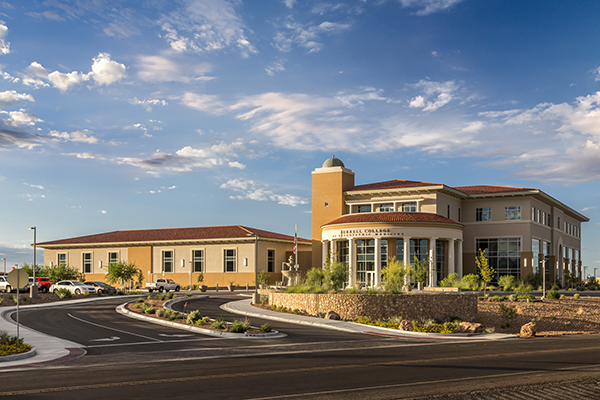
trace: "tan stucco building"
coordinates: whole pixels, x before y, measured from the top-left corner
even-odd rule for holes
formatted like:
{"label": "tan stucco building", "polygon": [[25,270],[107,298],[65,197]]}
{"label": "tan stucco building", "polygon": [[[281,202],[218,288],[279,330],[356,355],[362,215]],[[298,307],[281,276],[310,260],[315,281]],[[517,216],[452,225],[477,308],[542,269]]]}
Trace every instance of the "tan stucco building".
{"label": "tan stucco building", "polygon": [[[120,261],[134,264],[143,271],[146,282],[162,277],[171,278],[182,285],[195,284],[200,271],[204,276],[204,284],[211,287],[228,285],[232,282],[241,286],[254,286],[255,272],[267,272],[271,277],[271,284],[282,280],[282,266],[294,252],[294,237],[257,229],[236,225],[229,226],[117,231],[40,243],[39,247],[44,248],[44,261],[46,265],[65,264],[76,268],[85,274],[87,280],[104,280],[108,264]],[[297,238],[298,262],[304,270],[310,263],[311,242],[306,239]]]}
{"label": "tan stucco building", "polygon": [[338,159],[333,157],[312,172],[312,219],[313,266],[322,265],[328,254],[336,254],[349,265],[350,278],[348,283],[366,286],[379,286],[381,270],[392,255],[405,263],[414,263],[414,258],[432,261],[429,285],[434,287],[443,277],[455,272],[461,276],[476,272],[475,256],[478,249],[483,249],[498,275],[511,275],[523,277],[546,270],[547,280],[559,279],[564,285],[564,273],[570,271],[581,277],[581,222],[587,222],[588,218],[538,189],[483,185],[477,186],[451,187],[438,183],[397,180],[360,185],[355,185],[355,174]]}

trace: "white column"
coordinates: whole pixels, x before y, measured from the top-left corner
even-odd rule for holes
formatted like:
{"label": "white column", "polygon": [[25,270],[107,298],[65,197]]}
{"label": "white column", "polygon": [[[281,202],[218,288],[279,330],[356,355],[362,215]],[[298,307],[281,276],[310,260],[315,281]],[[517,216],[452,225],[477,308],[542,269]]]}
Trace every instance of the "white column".
{"label": "white column", "polygon": [[[406,268],[410,265],[409,255],[410,247],[409,248],[410,242],[411,237],[403,237],[403,249],[404,247],[403,262]],[[407,275],[405,275],[404,283],[407,287],[410,283],[410,278],[407,273]]]}
{"label": "white column", "polygon": [[331,248],[332,258],[333,256],[336,261],[338,258],[338,253],[337,255],[338,247],[338,241],[336,240],[332,240],[331,243]]}
{"label": "white column", "polygon": [[355,272],[356,268],[355,267],[356,263],[355,254],[354,239],[349,237],[348,242],[348,248],[349,252],[348,256],[349,272],[349,286],[353,286],[355,282]]}
{"label": "white column", "polygon": [[455,253],[454,249],[455,243],[455,239],[449,239],[448,242],[448,274],[451,274],[456,272],[455,259]]}
{"label": "white column", "polygon": [[328,254],[328,240],[323,240],[322,243],[322,268],[324,268]]}
{"label": "white column", "polygon": [[375,272],[374,285],[375,287],[379,287],[380,283],[381,269],[381,239],[379,238],[375,238]]}
{"label": "white column", "polygon": [[428,239],[429,243],[429,287],[433,287],[437,286],[436,263],[436,238],[432,237]]}
{"label": "white column", "polygon": [[463,241],[459,239],[458,241],[457,239],[458,249],[457,247],[456,261],[457,271],[455,271],[459,274],[459,278],[463,278],[463,247],[462,245]]}

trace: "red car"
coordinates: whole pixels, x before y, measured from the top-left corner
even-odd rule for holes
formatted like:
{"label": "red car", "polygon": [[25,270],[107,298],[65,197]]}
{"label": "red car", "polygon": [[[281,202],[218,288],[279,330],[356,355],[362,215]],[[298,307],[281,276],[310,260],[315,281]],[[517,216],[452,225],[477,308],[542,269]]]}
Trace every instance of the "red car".
{"label": "red car", "polygon": [[[50,278],[48,277],[37,277],[35,278],[37,282],[38,290],[43,293],[47,293],[48,292],[51,285]],[[30,282],[32,279],[34,278],[30,278]]]}

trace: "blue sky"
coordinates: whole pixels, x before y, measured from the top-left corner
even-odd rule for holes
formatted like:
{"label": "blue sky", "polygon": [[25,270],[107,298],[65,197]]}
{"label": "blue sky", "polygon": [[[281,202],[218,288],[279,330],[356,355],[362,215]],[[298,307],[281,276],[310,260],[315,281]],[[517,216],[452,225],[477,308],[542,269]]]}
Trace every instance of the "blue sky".
{"label": "blue sky", "polygon": [[333,153],[355,172],[357,184],[397,179],[439,182],[452,186],[488,184],[539,188],[591,218],[582,228],[584,266],[600,269],[600,38],[597,27],[600,14],[599,2],[434,0],[260,1],[225,0],[173,1],[0,1],[0,255],[10,264],[32,261],[30,226],[37,226],[39,242],[115,230],[239,224],[291,234],[297,222],[300,236],[310,237],[310,172]]}

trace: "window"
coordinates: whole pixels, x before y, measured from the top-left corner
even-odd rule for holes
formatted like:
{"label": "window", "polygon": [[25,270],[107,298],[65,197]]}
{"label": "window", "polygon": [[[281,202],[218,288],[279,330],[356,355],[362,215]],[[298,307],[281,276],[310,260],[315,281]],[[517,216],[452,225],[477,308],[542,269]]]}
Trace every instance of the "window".
{"label": "window", "polygon": [[358,208],[358,213],[366,213],[371,212],[371,205],[359,205]]}
{"label": "window", "polygon": [[450,219],[450,205],[447,205],[447,218]]}
{"label": "window", "polygon": [[65,266],[67,265],[67,255],[64,253],[60,253],[62,254],[58,254],[58,265]]}
{"label": "window", "polygon": [[275,272],[275,250],[268,250],[267,253],[267,271],[270,272]]}
{"label": "window", "polygon": [[109,252],[108,260],[109,264],[116,263],[120,262],[119,261],[119,257],[118,252]]}
{"label": "window", "polygon": [[396,256],[398,261],[403,262],[404,258],[404,239],[397,239],[396,244]]}
{"label": "window", "polygon": [[225,249],[224,252],[224,268],[225,272],[236,272],[236,250],[234,249]]}
{"label": "window", "polygon": [[547,226],[551,227],[552,223],[551,225],[551,213],[548,213],[547,218]]}
{"label": "window", "polygon": [[202,250],[193,250],[192,252],[193,272],[204,272],[204,251]]}
{"label": "window", "polygon": [[558,217],[557,220],[557,225],[556,225],[559,230],[560,228],[560,217]]}
{"label": "window", "polygon": [[537,222],[540,223],[541,221],[541,210],[538,209],[537,212]]}
{"label": "window", "polygon": [[461,210],[462,209],[458,208],[458,222],[462,221],[461,220]]}
{"label": "window", "polygon": [[415,261],[415,257],[420,261],[424,263],[428,261],[428,239],[410,239],[409,246],[409,263],[414,266]]}
{"label": "window", "polygon": [[174,272],[173,271],[173,251],[163,251],[162,254],[162,271],[166,273]]}
{"label": "window", "polygon": [[535,221],[535,207],[532,207],[531,210],[532,211],[531,216],[531,220],[534,221]]}
{"label": "window", "polygon": [[445,261],[445,246],[446,242],[442,240],[436,240],[436,253],[435,268],[436,278],[438,283],[444,278],[445,274],[445,267],[444,269]]}
{"label": "window", "polygon": [[491,208],[476,208],[476,221],[491,221]]}
{"label": "window", "polygon": [[83,273],[92,273],[92,254],[90,253],[83,253]]}
{"label": "window", "polygon": [[416,202],[413,202],[409,203],[404,203],[402,206],[402,211],[405,212],[417,212],[417,204]]}
{"label": "window", "polygon": [[356,242],[356,250],[357,254],[356,256],[357,264],[356,275],[358,283],[364,286],[370,287],[374,285],[375,269],[375,239],[358,239]]}
{"label": "window", "polygon": [[349,242],[347,241],[341,241],[338,248],[339,250],[339,256],[340,262],[349,263]]}
{"label": "window", "polygon": [[389,204],[384,204],[380,205],[380,212],[393,212],[394,210],[394,204],[392,203],[387,203]]}
{"label": "window", "polygon": [[521,218],[521,207],[519,206],[508,206],[506,207],[505,208],[505,220],[520,220]]}
{"label": "window", "polygon": [[381,268],[387,267],[388,257],[387,255],[388,243],[387,239],[381,239],[380,246],[380,256],[381,254],[380,260],[381,264]]}
{"label": "window", "polygon": [[542,212],[542,224],[545,225],[546,225],[546,212]]}
{"label": "window", "polygon": [[496,271],[496,277],[504,275],[512,275],[520,278],[521,260],[521,247],[520,238],[494,238],[492,239],[476,239],[476,248],[484,251],[489,263]]}
{"label": "window", "polygon": [[533,270],[533,274],[538,274],[540,271],[540,240],[533,238],[532,240],[532,244],[533,264],[532,263]]}

